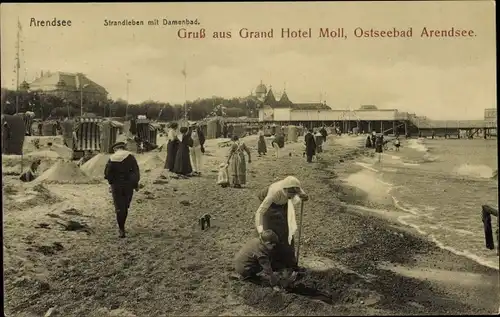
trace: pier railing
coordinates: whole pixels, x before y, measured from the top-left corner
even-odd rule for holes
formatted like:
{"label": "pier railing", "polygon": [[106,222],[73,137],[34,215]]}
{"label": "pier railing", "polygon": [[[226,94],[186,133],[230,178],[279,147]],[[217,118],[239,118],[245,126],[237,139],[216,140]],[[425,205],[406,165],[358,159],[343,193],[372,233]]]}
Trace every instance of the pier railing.
{"label": "pier railing", "polygon": [[482,219],[484,228],[486,248],[492,250],[495,248],[494,245],[493,231],[491,223],[491,217],[492,215],[497,217],[497,229],[496,233],[497,239],[497,255],[500,255],[500,233],[499,235],[500,228],[500,224],[499,211],[493,207],[486,205],[482,205]]}

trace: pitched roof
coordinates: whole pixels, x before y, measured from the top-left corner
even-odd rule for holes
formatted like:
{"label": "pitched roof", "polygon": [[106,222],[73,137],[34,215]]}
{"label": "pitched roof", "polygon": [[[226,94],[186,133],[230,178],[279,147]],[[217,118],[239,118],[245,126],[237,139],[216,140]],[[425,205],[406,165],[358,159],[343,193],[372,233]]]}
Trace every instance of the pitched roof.
{"label": "pitched roof", "polygon": [[281,106],[291,107],[293,104],[288,97],[286,93],[287,92],[283,92],[283,93],[278,103]]}
{"label": "pitched roof", "polygon": [[295,103],[291,105],[292,110],[332,110],[330,107],[325,104],[321,103]]}
{"label": "pitched roof", "polygon": [[40,77],[36,79],[30,84],[30,88],[34,90],[41,90],[48,91],[52,90],[57,89],[59,83],[63,83],[67,90],[77,90],[86,85],[99,92],[107,95],[106,89],[88,78],[84,74],[78,73],[55,72],[53,73],[47,72]]}
{"label": "pitched roof", "polygon": [[276,105],[277,102],[271,88],[270,88],[264,100],[264,104],[267,105],[273,106]]}

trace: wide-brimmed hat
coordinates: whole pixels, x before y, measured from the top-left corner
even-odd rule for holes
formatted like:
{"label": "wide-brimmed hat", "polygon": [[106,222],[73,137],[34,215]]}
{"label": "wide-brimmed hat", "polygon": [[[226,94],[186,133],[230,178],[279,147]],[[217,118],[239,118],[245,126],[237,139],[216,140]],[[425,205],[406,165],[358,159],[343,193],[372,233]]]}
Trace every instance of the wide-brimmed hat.
{"label": "wide-brimmed hat", "polygon": [[301,188],[301,184],[299,180],[296,177],[292,176],[287,176],[282,182],[282,188],[286,189],[289,188],[295,188],[293,187]]}

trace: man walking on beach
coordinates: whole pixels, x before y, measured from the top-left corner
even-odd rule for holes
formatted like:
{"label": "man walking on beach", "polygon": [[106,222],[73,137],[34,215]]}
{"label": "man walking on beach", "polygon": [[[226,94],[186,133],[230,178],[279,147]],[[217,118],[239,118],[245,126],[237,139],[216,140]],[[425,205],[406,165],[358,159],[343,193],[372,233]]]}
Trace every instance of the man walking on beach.
{"label": "man walking on beach", "polygon": [[306,149],[305,152],[307,159],[307,163],[311,163],[312,162],[312,158],[316,153],[316,144],[315,139],[312,133],[312,129],[308,129],[308,130],[304,137]]}
{"label": "man walking on beach", "polygon": [[133,194],[133,190],[138,191],[139,187],[140,175],[139,167],[135,158],[130,152],[126,151],[126,141],[124,136],[122,140],[118,140],[112,147],[114,154],[111,155],[109,160],[106,165],[104,175],[110,186],[110,191],[112,195],[116,214],[116,218],[119,228],[119,238],[125,238],[125,224]]}
{"label": "man walking on beach", "polygon": [[321,129],[319,131],[320,133],[323,137],[323,142],[326,142],[328,133],[327,132],[325,126],[323,125]]}
{"label": "man walking on beach", "polygon": [[380,163],[381,161],[383,150],[384,143],[383,136],[384,135],[378,135],[380,136],[376,136],[375,145],[375,152],[378,153],[378,162]]}

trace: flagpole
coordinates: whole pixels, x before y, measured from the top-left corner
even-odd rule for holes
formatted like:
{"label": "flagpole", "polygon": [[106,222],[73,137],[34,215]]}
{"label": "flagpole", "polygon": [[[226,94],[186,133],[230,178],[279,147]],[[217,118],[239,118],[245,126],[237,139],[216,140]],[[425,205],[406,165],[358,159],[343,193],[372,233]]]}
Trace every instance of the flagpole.
{"label": "flagpole", "polygon": [[184,62],[183,74],[184,76],[184,93],[185,97],[184,108],[184,120],[187,121],[187,79],[186,66],[186,62]]}
{"label": "flagpole", "polygon": [[126,119],[128,115],[129,99],[129,86],[130,82],[129,75],[127,72],[126,91],[126,113],[125,115]]}
{"label": "flagpole", "polygon": [[17,33],[16,50],[16,113],[19,113],[19,80],[20,60],[20,29],[21,25],[18,17]]}

